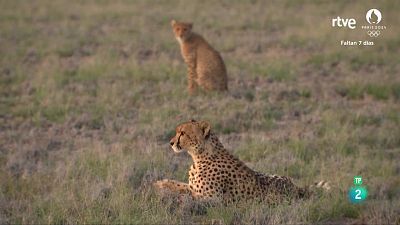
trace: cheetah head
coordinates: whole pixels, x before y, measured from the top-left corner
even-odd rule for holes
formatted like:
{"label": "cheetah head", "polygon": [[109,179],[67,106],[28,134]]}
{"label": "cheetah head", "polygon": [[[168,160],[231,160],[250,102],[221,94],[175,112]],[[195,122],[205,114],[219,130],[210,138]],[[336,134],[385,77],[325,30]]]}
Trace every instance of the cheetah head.
{"label": "cheetah head", "polygon": [[187,151],[190,155],[194,155],[201,154],[205,149],[205,142],[209,139],[210,133],[210,124],[206,121],[198,121],[192,120],[181,124],[176,127],[176,135],[171,139],[170,144],[173,150],[178,153],[183,151]]}
{"label": "cheetah head", "polygon": [[172,20],[171,23],[172,28],[176,38],[179,41],[177,42],[182,42],[187,40],[192,34],[192,27],[193,27],[192,23],[176,22],[178,21]]}

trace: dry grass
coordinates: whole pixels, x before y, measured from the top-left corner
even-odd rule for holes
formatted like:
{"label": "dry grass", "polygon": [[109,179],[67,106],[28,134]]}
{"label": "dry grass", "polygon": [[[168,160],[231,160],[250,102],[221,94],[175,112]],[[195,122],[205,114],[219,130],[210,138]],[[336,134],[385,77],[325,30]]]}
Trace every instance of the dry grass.
{"label": "dry grass", "polygon": [[[363,2],[337,1],[333,2],[283,1],[268,3],[261,1],[209,1],[205,3],[180,1],[57,1],[39,0],[28,3],[21,1],[0,1],[0,223],[131,223],[135,224],[196,223],[252,224],[337,223],[400,224],[400,191],[400,135],[399,16],[400,5],[397,1]],[[209,120],[225,145],[234,153],[258,171],[291,176],[302,186],[321,179],[328,179],[334,187],[332,192],[317,198],[274,206],[253,203],[225,206],[206,207],[188,200],[178,207],[173,196],[157,196],[151,186],[152,181],[163,178],[186,180],[190,160],[188,155],[174,155],[167,144],[177,124],[191,118]],[[185,68],[169,25],[171,18],[193,21],[195,30],[204,35],[223,54],[229,73],[230,92],[226,94],[203,94],[187,97]],[[372,47],[345,48],[338,45],[341,39],[367,39],[366,34],[330,28],[330,19],[339,15],[363,21],[365,11],[372,7],[381,9],[388,28]],[[363,205],[351,205],[346,196],[354,175],[362,175],[370,195]]]}

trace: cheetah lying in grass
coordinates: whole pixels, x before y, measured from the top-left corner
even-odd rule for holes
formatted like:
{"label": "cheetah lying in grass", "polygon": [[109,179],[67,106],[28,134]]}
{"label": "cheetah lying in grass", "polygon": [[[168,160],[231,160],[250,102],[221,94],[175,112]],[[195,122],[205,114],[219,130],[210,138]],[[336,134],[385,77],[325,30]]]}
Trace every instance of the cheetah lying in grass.
{"label": "cheetah lying in grass", "polygon": [[[269,202],[278,202],[284,199],[301,198],[310,196],[311,192],[309,188],[302,188],[295,185],[290,178],[284,176],[270,175],[265,175],[254,171],[248,167],[241,161],[229,153],[223,146],[215,134],[211,131],[210,124],[205,121],[198,121],[193,120],[177,126],[176,131],[176,135],[171,139],[170,144],[173,150],[178,153],[186,151],[190,154],[194,162],[189,171],[189,184],[167,179],[155,182],[155,186],[159,189],[165,189],[182,194],[186,193],[191,195],[194,199],[207,200],[221,200],[226,203],[244,200],[257,199]],[[314,185],[314,186],[329,190],[330,188],[326,182],[320,182]]]}

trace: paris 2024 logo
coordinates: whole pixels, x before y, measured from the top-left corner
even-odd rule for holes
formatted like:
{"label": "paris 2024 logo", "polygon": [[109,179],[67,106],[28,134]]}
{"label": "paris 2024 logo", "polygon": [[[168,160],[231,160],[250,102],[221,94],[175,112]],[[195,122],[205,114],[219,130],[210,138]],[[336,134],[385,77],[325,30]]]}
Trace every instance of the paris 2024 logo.
{"label": "paris 2024 logo", "polygon": [[380,24],[382,20],[382,14],[380,10],[376,9],[371,9],[369,10],[368,10],[365,17],[367,22],[370,24],[361,26],[362,29],[367,30],[367,34],[371,37],[374,38],[379,36],[382,32],[382,30],[385,30],[387,26]]}

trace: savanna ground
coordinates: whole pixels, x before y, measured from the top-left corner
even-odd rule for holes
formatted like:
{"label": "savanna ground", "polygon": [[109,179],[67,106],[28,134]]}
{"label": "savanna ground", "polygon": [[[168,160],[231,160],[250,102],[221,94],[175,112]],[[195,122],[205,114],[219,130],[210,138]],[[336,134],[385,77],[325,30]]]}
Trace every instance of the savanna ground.
{"label": "savanna ground", "polygon": [[[204,3],[190,1],[60,1],[40,0],[27,2],[2,0],[0,7],[0,223],[131,223],[135,224],[216,223],[271,223],[365,223],[369,224],[400,223],[400,70],[399,1],[331,1],[276,1],[272,3],[261,1],[208,1]],[[319,197],[278,205],[252,203],[204,208],[188,200],[178,206],[172,197],[156,195],[150,183],[164,177],[185,181],[191,160],[187,154],[175,155],[167,144],[177,124],[192,118],[209,120],[225,146],[257,171],[290,176],[300,186],[324,179],[333,185],[332,191]],[[206,37],[225,59],[229,73],[229,93],[188,96],[186,89],[186,68],[181,58],[178,45],[172,34],[169,22],[172,18],[194,22],[194,29]],[[371,39],[359,26],[366,25],[365,12],[371,8],[380,8],[387,28],[379,38]],[[347,199],[347,191],[356,175],[361,175],[369,192],[367,202],[354,206]],[[354,30],[331,28],[331,17],[356,18],[358,28]],[[376,45],[368,47],[342,47],[338,42],[342,40],[374,40]]]}

